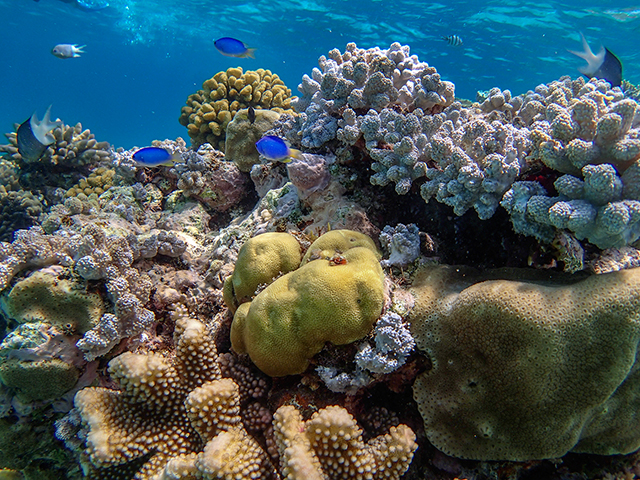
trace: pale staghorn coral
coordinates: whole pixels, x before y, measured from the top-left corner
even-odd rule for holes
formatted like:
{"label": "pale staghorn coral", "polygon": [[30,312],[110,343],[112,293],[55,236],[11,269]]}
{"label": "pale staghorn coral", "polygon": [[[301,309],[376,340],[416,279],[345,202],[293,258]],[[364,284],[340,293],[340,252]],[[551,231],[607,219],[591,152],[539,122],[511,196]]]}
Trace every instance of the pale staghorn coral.
{"label": "pale staghorn coral", "polygon": [[570,451],[603,455],[624,454],[637,450],[640,445],[640,424],[636,415],[640,386],[636,354],[640,340],[640,268],[625,270],[601,275],[552,277],[529,271],[501,271],[480,273],[460,267],[426,267],[416,275],[412,290],[417,302],[408,317],[417,346],[429,359],[430,367],[416,379],[413,388],[429,441],[445,454],[466,459],[519,461],[561,457]]}
{"label": "pale staghorn coral", "polygon": [[287,405],[279,408],[274,415],[274,427],[282,470],[282,478],[288,480],[330,480],[399,479],[408,468],[416,448],[415,435],[409,427],[403,424],[390,429],[389,433],[376,437],[365,443],[362,438],[362,430],[348,411],[340,406],[330,406],[317,411],[309,420],[304,421],[299,411],[293,406]]}
{"label": "pale staghorn coral", "polygon": [[[434,68],[418,60],[417,56],[410,55],[409,47],[394,43],[386,51],[377,47],[365,50],[357,47],[356,43],[348,43],[343,54],[337,49],[330,50],[328,57],[320,56],[318,68],[313,68],[312,77],[305,75],[298,89],[303,95],[291,103],[300,114],[300,132],[303,147],[319,147],[333,139],[350,136],[350,131],[355,128],[355,110],[359,111],[373,109],[377,111],[396,105],[411,110],[419,108],[430,112],[440,110],[454,102],[454,85],[450,82],[442,81]],[[344,112],[344,120],[338,120],[343,114],[344,107],[349,107]]]}

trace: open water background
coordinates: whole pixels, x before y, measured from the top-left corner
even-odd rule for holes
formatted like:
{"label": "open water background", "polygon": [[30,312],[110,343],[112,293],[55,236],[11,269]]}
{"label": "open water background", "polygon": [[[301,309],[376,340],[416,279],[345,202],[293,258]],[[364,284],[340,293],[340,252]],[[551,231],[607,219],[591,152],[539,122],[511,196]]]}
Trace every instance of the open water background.
{"label": "open water background", "polygon": [[[498,86],[518,94],[568,74],[575,77],[582,60],[568,53],[566,49],[581,50],[578,30],[583,32],[595,52],[603,43],[623,61],[625,80],[640,83],[640,4],[631,7],[628,2],[586,1],[528,2],[503,0],[482,2],[461,0],[441,2],[365,0],[256,0],[250,2],[199,0],[111,0],[108,9],[89,13],[57,0],[0,0],[0,131],[7,133],[37,110],[40,118],[49,104],[53,104],[52,115],[70,124],[80,122],[101,140],[127,148],[147,145],[154,139],[189,137],[177,119],[188,95],[198,90],[204,80],[231,66],[241,66],[246,70],[271,69],[295,92],[303,74],[310,74],[318,59],[334,47],[343,51],[347,42],[356,42],[360,48],[388,47],[394,40],[409,46],[420,59],[436,67],[444,79],[455,82],[457,96],[474,100],[476,92]],[[214,38],[232,36],[257,49],[255,60],[223,57],[213,46]],[[62,60],[53,56],[50,49],[58,43],[86,44],[85,53],[79,58]],[[455,33],[465,41],[461,47],[450,46],[440,38]]]}

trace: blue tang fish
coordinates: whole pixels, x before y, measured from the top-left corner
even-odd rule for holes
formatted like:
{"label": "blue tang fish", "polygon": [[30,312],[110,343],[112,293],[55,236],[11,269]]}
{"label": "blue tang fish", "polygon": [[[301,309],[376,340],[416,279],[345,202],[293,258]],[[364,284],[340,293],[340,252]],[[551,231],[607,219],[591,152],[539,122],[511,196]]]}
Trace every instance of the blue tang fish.
{"label": "blue tang fish", "polygon": [[49,106],[45,113],[42,121],[38,121],[35,111],[32,116],[20,125],[16,133],[18,150],[23,160],[27,162],[35,162],[40,158],[48,146],[55,142],[55,138],[51,132],[54,129],[62,125],[62,122],[59,118],[52,122],[50,118],[50,112],[51,106]]}
{"label": "blue tang fish", "polygon": [[173,153],[173,154],[162,148],[156,147],[146,147],[136,151],[132,157],[138,166],[143,167],[173,166],[175,162],[181,160],[181,156],[179,152]]}
{"label": "blue tang fish", "polygon": [[588,78],[596,78],[603,79],[610,83],[612,87],[620,86],[622,82],[622,65],[619,59],[608,49],[602,46],[596,55],[592,52],[583,34],[580,33],[582,41],[583,51],[580,52],[568,50],[571,53],[587,61],[587,65],[579,68],[579,71]]}
{"label": "blue tang fish", "polygon": [[269,160],[274,161],[280,161],[286,163],[290,162],[292,157],[300,160],[304,159],[302,152],[296,149],[290,148],[284,140],[276,136],[264,136],[256,143],[256,147],[259,153]]}
{"label": "blue tang fish", "polygon": [[62,59],[75,58],[80,57],[80,53],[86,53],[82,50],[86,45],[79,46],[79,48],[77,44],[57,44],[51,51],[52,54],[57,57]]}
{"label": "blue tang fish", "polygon": [[242,58],[255,58],[254,55],[255,48],[249,48],[242,42],[236,39],[228,37],[224,37],[214,41],[214,44],[220,53],[226,56]]}

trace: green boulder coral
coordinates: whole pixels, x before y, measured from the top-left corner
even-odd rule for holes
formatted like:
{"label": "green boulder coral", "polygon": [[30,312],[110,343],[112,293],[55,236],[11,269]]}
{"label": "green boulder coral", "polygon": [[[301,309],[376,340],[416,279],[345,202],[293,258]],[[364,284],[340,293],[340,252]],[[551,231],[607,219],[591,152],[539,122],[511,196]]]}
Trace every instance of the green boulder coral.
{"label": "green boulder coral", "polygon": [[225,159],[228,161],[233,161],[242,172],[250,172],[253,165],[260,163],[259,154],[255,146],[256,142],[262,138],[266,131],[271,129],[280,116],[278,112],[266,109],[259,109],[255,110],[255,118],[253,122],[248,119],[248,109],[239,110],[226,129],[225,150]]}
{"label": "green boulder coral", "polygon": [[7,316],[21,323],[39,321],[45,321],[52,325],[67,326],[80,333],[85,333],[96,325],[105,311],[104,303],[98,294],[88,293],[82,284],[69,279],[63,278],[63,272],[50,269],[37,271],[17,283],[7,295],[3,297],[1,303],[2,309]]}
{"label": "green boulder coral", "polygon": [[240,305],[235,314],[231,329],[231,339],[233,348],[240,353],[248,353],[254,363],[264,372],[272,376],[282,376],[302,373],[307,367],[311,358],[322,349],[326,342],[337,344],[347,344],[366,336],[381,313],[384,301],[384,276],[379,263],[379,254],[372,241],[364,235],[346,230],[339,230],[323,235],[309,247],[310,251],[331,253],[324,256],[320,254],[308,257],[301,267],[276,279],[249,302]]}
{"label": "green boulder coral", "polygon": [[640,377],[637,353],[640,342],[640,268],[599,275],[564,278],[532,278],[528,271],[517,271],[508,276],[503,272],[479,274],[467,268],[438,266],[422,269],[414,281],[412,291],[416,297],[416,304],[408,319],[417,345],[428,357],[430,367],[416,379],[413,388],[429,442],[448,455],[464,459],[521,461],[561,457],[570,451],[603,455],[630,453],[640,448]]}
{"label": "green boulder coral", "polygon": [[4,385],[15,390],[18,397],[24,402],[29,402],[41,400],[50,400],[58,398],[74,387],[81,373],[75,366],[56,358],[36,361],[23,361],[16,359],[6,359],[0,363],[0,379]]}
{"label": "green boulder coral", "polygon": [[239,304],[251,300],[259,286],[271,283],[275,278],[298,268],[301,257],[301,246],[294,236],[286,233],[271,232],[259,235],[247,241],[239,251],[233,275],[227,278],[224,285],[223,293],[224,301],[229,309],[235,312]]}

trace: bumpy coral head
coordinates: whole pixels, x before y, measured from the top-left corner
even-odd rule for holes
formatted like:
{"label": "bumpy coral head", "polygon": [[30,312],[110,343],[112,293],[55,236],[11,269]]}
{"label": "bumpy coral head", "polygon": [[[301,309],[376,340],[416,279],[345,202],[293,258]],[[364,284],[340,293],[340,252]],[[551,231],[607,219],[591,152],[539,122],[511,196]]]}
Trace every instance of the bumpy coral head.
{"label": "bumpy coral head", "polygon": [[[231,339],[233,348],[240,353],[248,353],[254,363],[264,372],[272,376],[280,376],[302,373],[307,367],[311,358],[322,349],[327,341],[338,345],[350,343],[367,335],[382,311],[384,300],[384,277],[379,262],[379,254],[370,238],[347,230],[332,232],[319,238],[310,248],[321,252],[326,249],[327,255],[309,261],[296,270],[281,276],[259,293],[252,301],[240,305],[235,314],[231,329]],[[337,242],[341,247],[339,253],[335,247]]]}

